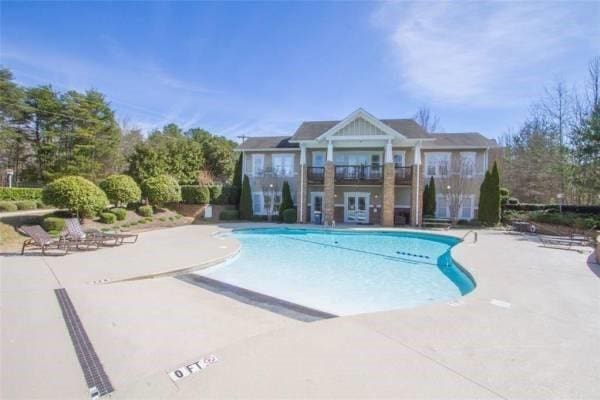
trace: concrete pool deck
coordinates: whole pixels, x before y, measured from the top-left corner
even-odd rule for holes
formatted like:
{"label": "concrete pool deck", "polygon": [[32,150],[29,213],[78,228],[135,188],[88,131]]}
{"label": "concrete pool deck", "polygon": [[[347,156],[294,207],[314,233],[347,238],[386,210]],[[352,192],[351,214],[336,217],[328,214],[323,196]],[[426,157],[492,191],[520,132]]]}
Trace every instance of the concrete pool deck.
{"label": "concrete pool deck", "polygon": [[[591,248],[582,253],[542,247],[530,238],[493,231],[479,231],[479,241],[473,245],[469,239],[453,249],[453,257],[473,275],[478,285],[475,291],[453,303],[422,306],[412,309],[349,316],[308,323],[301,322],[221,296],[168,276],[139,280],[117,281],[141,275],[161,274],[226,257],[238,251],[236,240],[213,235],[220,227],[203,225],[167,229],[142,233],[137,244],[55,257],[7,255],[0,258],[2,317],[0,398],[90,398],[53,289],[66,288],[115,390],[113,398],[383,398],[597,398],[600,391],[600,267],[592,262]],[[215,364],[174,384],[166,373],[212,354],[220,360]],[[449,231],[460,238],[466,231]],[[94,284],[105,279],[115,283]]]}

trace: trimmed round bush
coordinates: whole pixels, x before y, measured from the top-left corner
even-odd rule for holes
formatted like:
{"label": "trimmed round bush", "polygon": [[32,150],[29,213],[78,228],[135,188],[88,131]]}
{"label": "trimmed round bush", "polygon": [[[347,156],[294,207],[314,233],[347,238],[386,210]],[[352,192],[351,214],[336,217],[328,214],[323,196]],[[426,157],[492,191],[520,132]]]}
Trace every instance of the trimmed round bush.
{"label": "trimmed round bush", "polygon": [[219,219],[224,221],[231,220],[238,220],[240,219],[239,212],[238,210],[222,210],[219,215]]}
{"label": "trimmed round bush", "polygon": [[146,180],[142,183],[142,193],[152,205],[159,206],[169,202],[177,202],[181,201],[181,191],[180,187],[175,179],[168,175],[160,175]]}
{"label": "trimmed round bush", "polygon": [[13,202],[7,201],[0,201],[0,212],[6,212],[17,211],[18,209],[17,205]]}
{"label": "trimmed round bush", "polygon": [[150,206],[140,206],[137,211],[138,214],[143,217],[151,217],[153,214],[153,208]]}
{"label": "trimmed round bush", "polygon": [[50,216],[43,219],[42,223],[42,227],[47,231],[53,231],[58,232],[62,231],[65,225],[65,221],[64,218]]}
{"label": "trimmed round bush", "polygon": [[282,218],[284,223],[296,223],[297,221],[297,210],[295,209],[287,209],[283,211],[283,213]]}
{"label": "trimmed round bush", "polygon": [[69,176],[57,179],[47,185],[43,192],[43,202],[61,208],[65,208],[81,217],[92,217],[105,209],[108,204],[108,200],[105,193],[97,186],[90,181],[82,177],[76,176]]}
{"label": "trimmed round bush", "polygon": [[31,200],[22,200],[15,202],[15,203],[19,211],[20,210],[32,210],[37,208],[37,205],[35,201]]}
{"label": "trimmed round bush", "polygon": [[217,204],[220,200],[221,194],[222,196],[222,186],[218,185],[214,185],[216,186],[211,186],[208,188],[210,193],[210,203],[213,204]]}
{"label": "trimmed round bush", "polygon": [[101,223],[110,224],[112,224],[116,222],[117,220],[117,216],[114,214],[110,212],[104,212],[100,214],[100,218],[99,219]]}
{"label": "trimmed round bush", "polygon": [[109,211],[115,215],[118,221],[121,221],[125,219],[127,214],[127,210],[122,208],[114,208]]}
{"label": "trimmed round bush", "polygon": [[139,201],[141,197],[141,190],[135,181],[129,175],[111,175],[99,184],[100,188],[105,192],[108,199],[111,203],[118,207],[133,202]]}
{"label": "trimmed round bush", "polygon": [[181,193],[182,201],[186,204],[208,204],[210,201],[210,194],[209,187],[204,186],[192,185],[181,185]]}

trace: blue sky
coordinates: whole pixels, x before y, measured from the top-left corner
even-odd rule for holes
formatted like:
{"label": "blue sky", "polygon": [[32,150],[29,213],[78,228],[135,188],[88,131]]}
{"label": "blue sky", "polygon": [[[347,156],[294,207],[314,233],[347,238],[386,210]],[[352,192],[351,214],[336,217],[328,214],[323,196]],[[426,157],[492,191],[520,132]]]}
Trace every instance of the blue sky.
{"label": "blue sky", "polygon": [[564,79],[570,86],[582,84],[589,59],[600,54],[600,2],[452,2],[381,3],[367,2],[263,2],[259,3],[139,2],[1,2],[0,52],[2,65],[11,69],[20,83],[28,85],[51,83],[59,90],[95,88],[105,93],[120,118],[147,131],[172,121],[186,128],[198,126],[228,137],[291,134],[302,120],[341,119],[360,106],[380,118],[411,117],[420,106],[427,106],[440,116],[442,128],[447,132],[478,131],[493,138],[518,125],[526,114],[530,103],[543,94],[544,88]]}

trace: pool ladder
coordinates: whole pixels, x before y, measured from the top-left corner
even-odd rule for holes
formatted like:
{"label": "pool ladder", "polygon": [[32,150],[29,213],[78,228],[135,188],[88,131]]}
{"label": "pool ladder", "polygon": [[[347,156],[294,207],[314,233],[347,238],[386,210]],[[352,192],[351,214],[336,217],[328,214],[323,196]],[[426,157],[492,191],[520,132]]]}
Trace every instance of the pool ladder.
{"label": "pool ladder", "polygon": [[463,241],[465,240],[468,235],[472,233],[474,238],[473,243],[477,243],[478,237],[478,233],[476,231],[472,230],[470,230],[462,237]]}

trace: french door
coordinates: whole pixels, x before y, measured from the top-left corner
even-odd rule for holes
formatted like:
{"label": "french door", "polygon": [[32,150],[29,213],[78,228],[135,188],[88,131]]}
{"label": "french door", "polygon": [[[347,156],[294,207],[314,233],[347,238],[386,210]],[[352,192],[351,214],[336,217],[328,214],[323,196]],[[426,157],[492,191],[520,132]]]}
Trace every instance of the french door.
{"label": "french door", "polygon": [[344,194],[345,199],[344,210],[344,221],[348,223],[369,223],[369,205],[370,195],[369,193],[353,192],[348,192]]}

